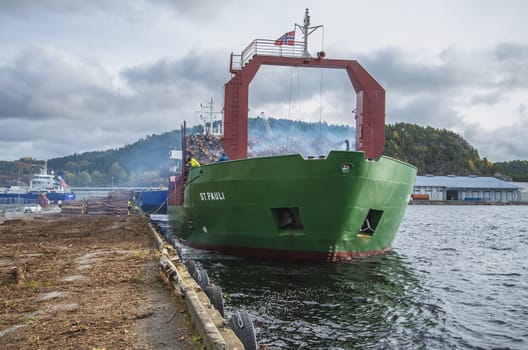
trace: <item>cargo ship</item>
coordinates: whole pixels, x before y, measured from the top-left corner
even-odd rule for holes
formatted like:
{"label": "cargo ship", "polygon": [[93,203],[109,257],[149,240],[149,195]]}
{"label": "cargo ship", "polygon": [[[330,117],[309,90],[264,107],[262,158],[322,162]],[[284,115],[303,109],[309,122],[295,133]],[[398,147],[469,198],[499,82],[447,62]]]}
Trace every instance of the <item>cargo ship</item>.
{"label": "cargo ship", "polygon": [[[313,58],[308,51],[308,35],[318,27],[310,27],[310,18],[307,9],[303,26],[295,25],[304,35],[304,42],[256,39],[239,55],[231,54],[230,71],[233,77],[224,86],[224,125],[223,148],[230,160],[206,164],[182,171],[169,178],[168,217],[171,230],[183,244],[198,248],[268,259],[330,261],[345,260],[379,254],[390,250],[407,206],[416,176],[416,167],[382,155],[385,137],[385,90],[356,60],[328,59],[322,50]],[[305,158],[298,154],[248,158],[248,89],[250,83],[261,65],[273,65],[345,70],[356,93],[356,151],[340,150],[330,151],[326,156]],[[187,151],[188,145],[182,144],[183,160],[192,155]],[[283,50],[281,45],[289,45],[288,50]],[[187,140],[183,131],[182,140]]]}
{"label": "cargo ship", "polygon": [[64,201],[75,200],[76,198],[76,194],[70,190],[64,179],[62,173],[56,174],[48,174],[46,165],[38,173],[33,175],[29,187],[17,186],[6,187],[0,190],[0,204],[33,204],[39,202],[42,206],[42,201],[59,204]]}

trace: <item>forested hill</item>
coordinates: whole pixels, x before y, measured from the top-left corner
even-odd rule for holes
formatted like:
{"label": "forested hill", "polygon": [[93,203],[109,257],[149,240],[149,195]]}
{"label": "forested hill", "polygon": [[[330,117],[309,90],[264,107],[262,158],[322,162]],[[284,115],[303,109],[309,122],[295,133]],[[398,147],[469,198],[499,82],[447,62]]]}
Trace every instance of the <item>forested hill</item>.
{"label": "forested hill", "polygon": [[[168,154],[171,149],[181,149],[181,134],[178,129],[158,135],[150,135],[132,144],[116,149],[82,153],[48,160],[48,170],[64,171],[68,183],[72,186],[110,186],[112,182],[118,186],[152,186],[167,185],[170,165]],[[508,175],[519,181],[528,181],[528,161],[503,162],[494,164],[485,159],[481,159],[476,149],[461,137],[450,131],[404,123],[386,126],[385,154],[418,166],[419,174],[493,175],[497,173]],[[280,119],[249,118],[249,154],[253,156],[276,154],[300,153],[305,156],[312,155],[324,155],[331,149],[345,149],[345,140],[350,140],[350,148],[354,149],[355,131],[352,127],[340,125],[329,125],[325,123],[310,123]],[[31,176],[45,162],[29,158],[25,158],[15,162],[0,161],[0,186],[15,185],[19,183],[28,184]],[[187,133],[203,133],[203,126],[195,126]]]}
{"label": "forested hill", "polygon": [[414,124],[402,123],[386,126],[385,145],[384,154],[415,165],[418,169],[420,175],[428,174],[441,175],[453,174],[458,175],[493,175],[494,171],[493,164],[485,158],[481,159],[476,149],[460,136],[452,131],[436,129],[431,127],[422,127]]}

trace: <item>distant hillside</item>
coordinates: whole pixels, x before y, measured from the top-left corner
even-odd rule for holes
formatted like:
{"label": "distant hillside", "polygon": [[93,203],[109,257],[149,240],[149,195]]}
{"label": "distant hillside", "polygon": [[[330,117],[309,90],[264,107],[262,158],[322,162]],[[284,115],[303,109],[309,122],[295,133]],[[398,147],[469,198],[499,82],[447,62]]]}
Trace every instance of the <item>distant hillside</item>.
{"label": "distant hillside", "polygon": [[155,186],[166,184],[169,173],[169,150],[174,149],[181,149],[181,133],[178,129],[158,135],[149,135],[131,144],[112,150],[89,152],[48,160],[48,167],[52,169],[59,169],[65,172],[67,181],[73,187],[85,186],[108,186],[112,184],[120,186],[136,185]]}
{"label": "distant hillside", "polygon": [[505,174],[513,179],[513,181],[528,182],[528,160],[514,160],[516,161],[504,162],[498,162],[494,164],[494,168],[497,173]]}
{"label": "distant hillside", "polygon": [[[73,187],[88,186],[136,186],[152,186],[167,185],[170,163],[167,155],[171,149],[181,149],[181,133],[178,129],[158,135],[149,135],[132,144],[115,149],[82,153],[48,160],[48,170],[64,171],[68,183]],[[404,123],[386,126],[385,150],[384,154],[416,165],[420,174],[492,175],[499,173],[521,180],[528,181],[528,161],[503,162],[494,164],[487,160],[479,157],[478,151],[460,136],[450,131]],[[269,118],[249,118],[249,143],[248,152],[250,156],[260,156],[297,153],[307,156],[326,155],[330,149],[346,149],[345,140],[349,140],[350,149],[354,149],[355,129],[349,126],[315,123]],[[31,174],[36,172],[45,162],[27,158],[14,162],[0,162],[0,186],[15,185],[20,182],[28,185]],[[187,133],[203,133],[203,126],[195,126]]]}
{"label": "distant hillside", "polygon": [[44,161],[39,161],[29,158],[23,158],[17,161],[0,161],[0,186],[23,186],[28,185],[31,178],[34,173],[38,173],[41,167],[44,166]]}
{"label": "distant hillside", "polygon": [[418,169],[419,175],[431,174],[438,175],[454,174],[459,175],[490,175],[494,173],[493,164],[485,158],[481,159],[476,149],[460,136],[452,131],[436,129],[431,127],[422,127],[414,124],[402,123],[386,126],[385,145],[384,154],[415,165]]}

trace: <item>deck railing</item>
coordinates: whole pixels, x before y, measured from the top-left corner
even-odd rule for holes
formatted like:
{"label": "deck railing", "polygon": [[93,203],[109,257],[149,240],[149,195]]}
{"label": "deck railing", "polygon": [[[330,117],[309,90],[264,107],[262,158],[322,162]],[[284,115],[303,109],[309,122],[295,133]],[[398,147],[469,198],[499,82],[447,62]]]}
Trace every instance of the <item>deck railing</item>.
{"label": "deck railing", "polygon": [[266,55],[288,57],[302,57],[304,52],[304,43],[302,42],[295,41],[293,45],[276,45],[276,40],[264,39],[256,39],[248,45],[240,54],[231,54],[231,62],[230,71],[238,71],[250,60],[256,55]]}

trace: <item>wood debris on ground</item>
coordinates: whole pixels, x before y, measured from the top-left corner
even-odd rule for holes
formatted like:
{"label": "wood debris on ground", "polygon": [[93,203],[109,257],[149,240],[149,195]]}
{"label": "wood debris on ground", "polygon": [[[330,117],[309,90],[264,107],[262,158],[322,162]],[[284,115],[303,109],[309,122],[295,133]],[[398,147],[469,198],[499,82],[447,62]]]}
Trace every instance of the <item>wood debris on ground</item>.
{"label": "wood debris on ground", "polygon": [[[183,300],[174,297],[159,276],[159,251],[147,221],[143,215],[127,215],[128,193],[111,193],[107,199],[87,199],[88,214],[52,214],[28,215],[21,218],[6,220],[0,223],[0,350],[20,349],[200,349],[202,345],[198,342]],[[68,207],[73,211],[81,210],[79,204],[75,203]],[[93,215],[94,210],[106,215]],[[95,203],[90,215],[90,203]]]}

